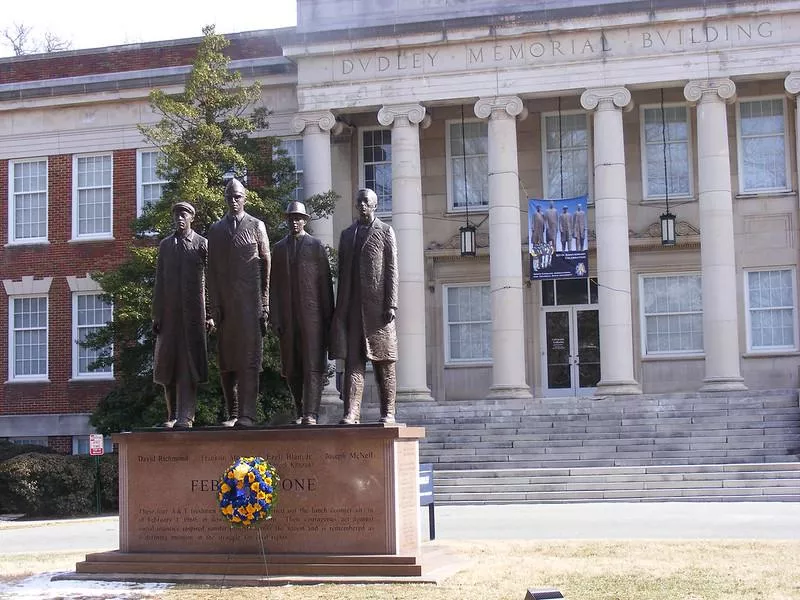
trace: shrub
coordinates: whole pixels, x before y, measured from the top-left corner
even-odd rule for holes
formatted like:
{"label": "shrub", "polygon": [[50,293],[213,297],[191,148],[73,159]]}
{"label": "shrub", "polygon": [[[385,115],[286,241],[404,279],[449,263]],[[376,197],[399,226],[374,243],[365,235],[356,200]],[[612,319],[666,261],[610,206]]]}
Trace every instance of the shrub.
{"label": "shrub", "polygon": [[22,513],[28,516],[68,516],[88,514],[92,512],[95,506],[94,498],[95,468],[94,462],[83,456],[66,456],[54,454],[29,453],[16,456],[0,464],[0,511]]}
{"label": "shrub", "polygon": [[119,471],[117,454],[107,454],[101,457],[100,464],[99,480],[101,495],[101,507],[103,511],[117,511],[119,507],[118,490],[118,479]]}

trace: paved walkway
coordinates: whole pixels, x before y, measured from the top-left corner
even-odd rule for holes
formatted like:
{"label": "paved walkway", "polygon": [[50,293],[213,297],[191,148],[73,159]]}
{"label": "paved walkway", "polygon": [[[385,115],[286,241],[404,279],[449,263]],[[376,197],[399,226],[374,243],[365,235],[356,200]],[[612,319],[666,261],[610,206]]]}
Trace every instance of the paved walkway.
{"label": "paved walkway", "polygon": [[[537,539],[546,540],[561,539],[800,539],[800,503],[732,503],[606,503],[535,505],[441,506],[436,508],[436,534],[438,540]],[[91,519],[78,519],[55,521],[0,521],[0,554],[66,551],[104,551],[118,548],[118,517],[102,517]],[[427,536],[427,508],[421,511],[423,530]]]}

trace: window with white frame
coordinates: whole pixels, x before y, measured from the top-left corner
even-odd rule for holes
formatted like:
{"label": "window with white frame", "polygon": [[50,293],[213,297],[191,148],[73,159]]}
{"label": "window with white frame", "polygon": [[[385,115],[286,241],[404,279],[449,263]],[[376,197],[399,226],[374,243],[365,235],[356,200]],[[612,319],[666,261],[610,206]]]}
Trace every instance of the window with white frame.
{"label": "window with white frame", "polygon": [[571,198],[589,194],[589,158],[589,132],[587,115],[583,113],[563,113],[543,114],[544,168],[544,190],[546,198]]}
{"label": "window with white frame", "polygon": [[75,156],[73,164],[73,238],[109,238],[112,234],[112,180],[113,161],[111,153],[102,155]]}
{"label": "window with white frame", "polygon": [[281,148],[285,150],[289,159],[291,159],[294,165],[294,177],[296,186],[293,192],[293,201],[304,202],[305,198],[304,185],[304,165],[303,142],[302,138],[287,138],[280,141]]}
{"label": "window with white frame", "polygon": [[159,173],[158,167],[159,161],[163,159],[163,153],[158,150],[139,150],[137,153],[137,216],[141,216],[146,206],[152,205],[156,203],[160,200],[167,182]]}
{"label": "window with white frame", "polygon": [[490,292],[490,285],[455,285],[444,287],[445,301],[446,347],[446,359],[449,363],[472,362],[488,362],[492,360],[492,346]]}
{"label": "window with white frame", "polygon": [[47,241],[48,195],[48,159],[10,161],[9,168],[9,243],[30,243]]}
{"label": "window with white frame", "polygon": [[392,164],[391,129],[362,129],[361,134],[362,187],[373,189],[378,197],[377,213],[383,215],[391,215],[392,209]]}
{"label": "window with white frame", "polygon": [[447,122],[446,137],[448,181],[448,210],[462,211],[469,205],[470,210],[488,207],[489,202],[488,187],[488,126],[486,121],[473,120],[465,121],[463,126],[460,120]]}
{"label": "window with white frame", "polygon": [[753,351],[768,350],[792,350],[796,348],[796,319],[795,278],[793,269],[777,269],[779,270],[751,271],[746,272],[746,300],[748,323],[748,349]]}
{"label": "window with white frame", "polygon": [[90,369],[91,365],[100,357],[110,355],[112,351],[111,346],[100,349],[92,349],[82,345],[86,340],[88,335],[97,331],[113,320],[113,306],[104,301],[102,295],[98,293],[73,293],[73,378],[109,378],[113,376],[113,371],[111,365]]}
{"label": "window with white frame", "polygon": [[663,107],[642,107],[641,131],[642,143],[642,166],[644,195],[645,199],[663,199],[668,191],[670,197],[689,197],[692,193],[692,179],[689,114],[686,105],[674,105]]}
{"label": "window with white frame", "polygon": [[10,358],[9,363],[9,380],[42,380],[48,378],[48,296],[9,296],[9,339]]}
{"label": "window with white frame", "polygon": [[743,100],[738,103],[738,127],[739,183],[741,192],[784,191],[788,189],[788,179],[787,127],[785,102],[783,98]]}
{"label": "window with white frame", "polygon": [[30,445],[44,447],[48,447],[48,436],[38,436],[36,437],[11,437],[6,439],[11,443],[18,445]]}
{"label": "window with white frame", "polygon": [[683,354],[694,354],[703,352],[702,302],[701,278],[699,274],[684,274],[680,275],[659,275],[641,276],[640,281],[640,291],[642,312],[643,350],[644,355]]}

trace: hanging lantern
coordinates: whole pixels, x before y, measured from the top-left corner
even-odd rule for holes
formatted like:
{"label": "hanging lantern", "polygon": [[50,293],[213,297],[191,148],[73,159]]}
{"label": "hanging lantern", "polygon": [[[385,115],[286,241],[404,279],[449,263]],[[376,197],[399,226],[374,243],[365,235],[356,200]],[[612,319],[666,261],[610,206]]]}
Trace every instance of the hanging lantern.
{"label": "hanging lantern", "polygon": [[467,221],[467,224],[459,229],[460,233],[460,238],[461,256],[476,256],[476,227]]}
{"label": "hanging lantern", "polygon": [[671,246],[676,244],[676,234],[675,232],[676,216],[668,211],[660,215],[661,235],[661,242],[663,246]]}

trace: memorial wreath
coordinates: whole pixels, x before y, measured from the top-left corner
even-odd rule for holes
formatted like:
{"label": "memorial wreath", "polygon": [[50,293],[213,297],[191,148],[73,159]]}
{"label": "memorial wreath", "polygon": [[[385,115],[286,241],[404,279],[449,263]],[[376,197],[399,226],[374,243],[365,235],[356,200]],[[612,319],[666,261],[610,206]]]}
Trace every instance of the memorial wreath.
{"label": "memorial wreath", "polygon": [[221,513],[233,526],[248,527],[260,521],[264,521],[270,518],[276,501],[279,478],[275,467],[261,457],[240,457],[228,468],[219,480],[218,500]]}

